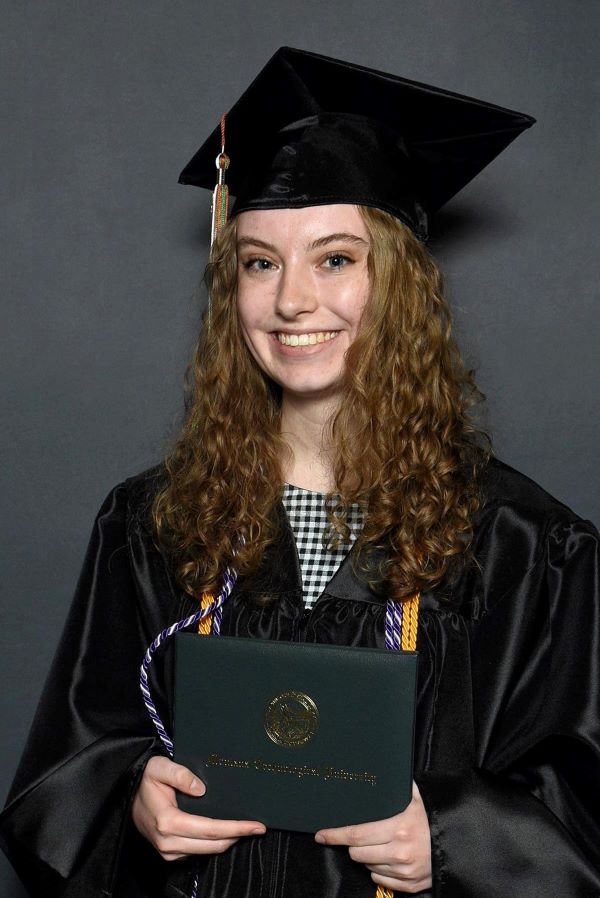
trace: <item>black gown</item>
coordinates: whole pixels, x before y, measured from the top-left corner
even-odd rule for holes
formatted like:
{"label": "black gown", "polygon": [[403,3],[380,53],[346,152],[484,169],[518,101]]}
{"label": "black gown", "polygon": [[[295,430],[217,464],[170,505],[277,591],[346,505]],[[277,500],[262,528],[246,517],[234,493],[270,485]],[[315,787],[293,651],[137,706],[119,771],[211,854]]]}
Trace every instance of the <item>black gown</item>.
{"label": "black gown", "polygon": [[[600,895],[600,612],[596,530],[523,476],[494,459],[484,474],[485,503],[476,524],[475,559],[452,587],[422,596],[418,648],[420,653],[415,774],[430,820],[433,855],[433,895],[437,898],[596,898]],[[195,609],[195,603],[176,588],[164,558],[154,545],[147,512],[160,474],[156,470],[125,482],[111,491],[98,516],[74,602],[0,825],[1,843],[34,898],[181,898],[190,894],[195,865],[201,870],[200,898],[373,898],[376,891],[366,867],[351,860],[345,848],[317,846],[311,835],[271,831],[264,836],[240,840],[222,856],[166,863],[130,823],[130,804],[146,759],[161,750],[138,692],[138,670],[145,648],[161,629]],[[383,647],[385,599],[373,593],[354,573],[348,557],[310,613],[304,613],[298,560],[291,531],[281,508],[282,531],[256,576],[239,582],[224,609],[221,633],[237,636]],[[154,663],[153,689],[163,720],[171,721],[172,652],[167,649]],[[385,739],[385,721],[373,720],[373,730]]]}

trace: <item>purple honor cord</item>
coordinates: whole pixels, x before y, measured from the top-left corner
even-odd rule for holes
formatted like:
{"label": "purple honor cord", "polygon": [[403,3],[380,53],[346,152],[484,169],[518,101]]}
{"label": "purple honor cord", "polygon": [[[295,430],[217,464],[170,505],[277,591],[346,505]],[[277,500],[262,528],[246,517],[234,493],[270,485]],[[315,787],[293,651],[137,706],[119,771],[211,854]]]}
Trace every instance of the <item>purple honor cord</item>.
{"label": "purple honor cord", "polygon": [[[229,596],[235,584],[237,576],[233,570],[227,569],[224,576],[222,589],[217,598],[206,607],[162,630],[147,649],[140,670],[140,686],[145,706],[158,734],[170,757],[174,755],[174,746],[159,715],[151,695],[149,684],[148,671],[155,653],[165,641],[178,632],[192,626],[213,613],[212,635],[219,635],[222,616],[222,606]],[[385,627],[385,645],[388,650],[401,650],[402,614],[403,604],[389,600],[386,604]],[[199,879],[196,871],[190,898],[196,898]]]}
{"label": "purple honor cord", "polygon": [[399,651],[402,647],[402,631],[403,609],[402,603],[388,600],[386,604],[385,629],[385,641],[386,649]]}
{"label": "purple honor cord", "polygon": [[229,596],[237,579],[236,574],[231,569],[227,569],[224,577],[223,586],[217,598],[206,607],[162,630],[150,645],[145,653],[140,670],[140,686],[145,706],[158,734],[171,758],[174,753],[174,746],[158,713],[150,691],[148,673],[154,654],[165,641],[178,632],[192,626],[211,614],[215,613],[213,632],[217,635],[220,628],[221,614],[221,607]]}
{"label": "purple honor cord", "polygon": [[[215,636],[219,634],[222,615],[222,606],[231,593],[237,578],[235,572],[228,568],[225,573],[221,591],[215,600],[206,607],[162,630],[150,645],[145,653],[140,670],[140,687],[145,706],[158,734],[171,759],[174,753],[173,743],[166,730],[157,710],[149,689],[148,671],[156,651],[166,640],[178,632],[192,626],[210,615],[214,614],[212,631]],[[199,875],[196,869],[190,898],[197,898]]]}

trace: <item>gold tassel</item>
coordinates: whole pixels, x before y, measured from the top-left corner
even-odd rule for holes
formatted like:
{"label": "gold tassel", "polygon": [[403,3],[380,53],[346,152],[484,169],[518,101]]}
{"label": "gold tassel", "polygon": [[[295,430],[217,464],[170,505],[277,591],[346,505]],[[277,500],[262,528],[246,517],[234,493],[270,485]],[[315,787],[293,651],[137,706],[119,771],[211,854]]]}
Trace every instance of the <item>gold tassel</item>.
{"label": "gold tassel", "polygon": [[225,175],[230,163],[230,159],[225,153],[225,121],[226,117],[224,114],[221,119],[221,151],[217,157],[215,162],[218,173],[217,183],[213,192],[212,211],[211,238],[211,247],[217,234],[224,226],[227,222],[228,218],[228,211],[229,191],[225,181]]}

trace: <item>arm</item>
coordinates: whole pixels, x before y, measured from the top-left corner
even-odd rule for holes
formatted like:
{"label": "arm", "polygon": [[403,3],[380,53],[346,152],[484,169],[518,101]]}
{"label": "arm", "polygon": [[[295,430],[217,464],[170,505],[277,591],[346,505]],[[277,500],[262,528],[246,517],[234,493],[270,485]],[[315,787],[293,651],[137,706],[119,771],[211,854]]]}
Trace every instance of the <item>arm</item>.
{"label": "arm", "polygon": [[98,515],[67,622],[32,727],[30,736],[0,821],[0,841],[32,895],[63,896],[110,893],[133,793],[156,742],[137,687],[139,665],[147,640],[147,624],[132,572],[127,535],[127,489],[122,485],[111,492]]}
{"label": "arm", "polygon": [[600,603],[598,595],[598,545],[594,529],[583,522],[555,523],[549,530],[543,553],[511,589],[474,626],[471,643],[472,687],[476,734],[476,759],[472,769],[456,771],[450,765],[418,774],[418,790],[406,812],[384,821],[317,833],[327,844],[349,845],[351,857],[368,865],[377,884],[407,894],[432,886],[435,898],[535,898],[550,894],[568,898],[598,898],[600,891]]}
{"label": "arm", "polygon": [[[110,492],[97,517],[75,596],[6,807],[0,818],[0,841],[31,895],[70,898],[113,894],[117,881],[128,898],[147,893],[147,886],[164,876],[161,859],[192,853],[218,853],[240,836],[265,829],[260,823],[209,821],[177,810],[174,790],[186,784],[180,781],[182,769],[165,758],[141,698],[139,687],[139,667],[148,643],[176,615],[177,603],[165,574],[163,558],[154,550],[151,537],[135,527],[129,515],[127,486],[123,485]],[[168,720],[165,683],[169,671],[163,670],[156,685],[156,698]],[[192,845],[176,843],[176,852],[162,849],[178,837],[183,820],[183,836],[193,834]],[[132,807],[137,831],[131,826]],[[151,843],[160,853],[150,852]]]}
{"label": "arm", "polygon": [[542,554],[508,594],[484,615],[473,630],[471,653],[477,763],[470,772],[426,771],[417,778],[432,830],[434,895],[438,898],[512,898],[538,898],[542,895],[559,895],[563,898],[597,898],[600,893],[600,744],[600,613],[597,536],[590,524],[563,519],[550,526]]}

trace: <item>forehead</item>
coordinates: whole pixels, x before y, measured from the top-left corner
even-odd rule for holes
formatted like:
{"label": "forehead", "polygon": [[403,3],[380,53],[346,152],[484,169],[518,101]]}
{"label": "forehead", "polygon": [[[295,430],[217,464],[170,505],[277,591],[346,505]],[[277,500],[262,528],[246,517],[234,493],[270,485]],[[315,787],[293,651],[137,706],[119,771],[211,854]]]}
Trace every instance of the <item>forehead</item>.
{"label": "forehead", "polygon": [[254,210],[239,213],[237,217],[237,233],[238,239],[242,237],[254,237],[268,242],[283,241],[306,243],[333,234],[350,234],[368,241],[369,237],[363,218],[357,206],[348,204],[332,204],[293,209]]}

